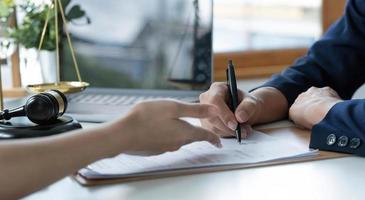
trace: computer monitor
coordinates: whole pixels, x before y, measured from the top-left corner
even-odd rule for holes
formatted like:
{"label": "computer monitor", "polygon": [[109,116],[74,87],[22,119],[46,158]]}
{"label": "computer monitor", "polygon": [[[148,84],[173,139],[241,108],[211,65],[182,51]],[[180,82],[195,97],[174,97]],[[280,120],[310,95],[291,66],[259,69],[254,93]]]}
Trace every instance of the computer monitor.
{"label": "computer monitor", "polygon": [[[213,0],[104,0],[73,0],[70,4],[78,4],[86,13],[86,17],[73,22],[68,25],[83,81],[89,82],[92,87],[115,88],[150,89],[204,90],[208,88],[212,80],[212,43]],[[77,80],[70,53],[66,40],[64,40],[61,58],[61,80]],[[87,23],[87,18],[91,20]]]}

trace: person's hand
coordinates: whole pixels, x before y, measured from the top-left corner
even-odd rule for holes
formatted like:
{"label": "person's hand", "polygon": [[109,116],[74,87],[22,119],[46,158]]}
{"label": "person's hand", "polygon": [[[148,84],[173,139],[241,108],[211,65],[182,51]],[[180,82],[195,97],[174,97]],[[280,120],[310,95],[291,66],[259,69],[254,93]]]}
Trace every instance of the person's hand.
{"label": "person's hand", "polygon": [[237,122],[242,123],[241,126],[242,137],[245,138],[252,132],[251,124],[255,123],[258,116],[261,111],[261,102],[257,98],[250,94],[242,91],[238,89],[238,94],[240,103],[236,110],[235,114],[229,109],[228,104],[228,87],[226,83],[221,82],[217,82],[212,84],[209,90],[205,92],[200,95],[200,102],[206,104],[211,104],[217,106],[217,111],[216,115],[201,120],[202,126],[223,137],[234,136],[234,131],[237,126]]}
{"label": "person's hand", "polygon": [[325,87],[321,88],[311,87],[311,88],[299,95],[289,110],[289,118],[296,124],[305,128],[311,129],[313,126],[323,120],[323,119],[331,108],[337,103],[342,101],[337,92],[329,87]]}
{"label": "person's hand", "polygon": [[137,104],[126,117],[116,121],[111,124],[111,130],[122,136],[120,141],[115,141],[123,144],[123,153],[139,155],[155,155],[170,151],[176,151],[182,146],[197,141],[206,141],[220,148],[221,145],[219,137],[215,134],[203,128],[194,126],[179,118],[185,117],[204,118],[213,116],[216,112],[214,106],[201,104],[190,104],[174,101],[163,100],[161,101],[150,101]]}

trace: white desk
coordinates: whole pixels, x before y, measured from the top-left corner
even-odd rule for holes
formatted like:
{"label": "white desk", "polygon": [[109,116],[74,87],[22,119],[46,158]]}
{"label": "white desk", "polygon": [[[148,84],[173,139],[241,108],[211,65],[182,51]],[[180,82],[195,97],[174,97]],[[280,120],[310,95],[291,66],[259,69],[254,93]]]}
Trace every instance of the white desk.
{"label": "white desk", "polygon": [[364,183],[365,179],[365,158],[349,157],[344,158],[301,163],[246,169],[176,177],[125,183],[87,188],[81,186],[69,177],[62,180],[26,198],[29,200],[85,199],[92,200],[122,199],[137,200],[145,200],[149,199],[154,200],[183,200],[192,199],[207,200],[218,199],[222,200],[245,199],[303,199],[307,200],[320,199],[340,200],[349,199],[365,199]]}
{"label": "white desk", "polygon": [[[191,175],[123,183],[111,185],[106,185],[94,187],[83,187],[69,177],[63,179],[48,187],[25,198],[28,200],[56,200],[79,199],[98,200],[119,199],[142,200],[185,200],[189,199],[210,200],[216,199],[220,200],[249,199],[303,199],[307,200],[320,199],[340,200],[349,199],[365,199],[365,193],[364,185],[365,179],[365,158],[351,157],[337,159],[263,167],[247,169]],[[277,123],[269,125],[272,127],[278,127],[282,126],[287,127],[289,123]],[[92,124],[85,124],[84,127],[92,126]]]}
{"label": "white desk", "polygon": [[[157,179],[100,186],[96,187],[83,187],[69,177],[63,179],[25,198],[27,200],[65,200],[72,199],[104,200],[113,199],[148,200],[186,200],[190,199],[209,200],[222,200],[281,199],[279,200],[290,199],[320,200],[327,199],[333,200],[356,199],[365,199],[365,191],[364,187],[365,177],[365,158],[348,157],[346,158],[300,163],[255,168],[211,173]],[[247,90],[259,84],[258,83],[242,82],[238,83],[242,88]],[[282,127],[282,124],[271,124],[270,127]],[[92,124],[88,124],[84,127],[93,126]]]}

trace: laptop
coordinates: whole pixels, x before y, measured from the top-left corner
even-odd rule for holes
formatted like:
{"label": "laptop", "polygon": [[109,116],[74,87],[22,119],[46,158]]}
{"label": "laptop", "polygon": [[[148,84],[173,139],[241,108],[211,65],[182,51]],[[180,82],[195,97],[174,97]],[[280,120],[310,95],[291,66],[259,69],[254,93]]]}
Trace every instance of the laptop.
{"label": "laptop", "polygon": [[[93,122],[104,122],[125,115],[134,104],[145,100],[170,98],[188,102],[197,101],[199,94],[208,89],[212,81],[212,37],[213,15],[213,0],[125,0],[121,1],[109,0],[87,0],[73,0],[71,4],[79,4],[86,13],[84,18],[70,24],[69,28],[81,75],[83,81],[90,83],[90,87],[83,92],[69,95],[69,105],[67,113],[80,121]],[[61,56],[61,79],[66,81],[77,80],[69,48],[65,40]]]}

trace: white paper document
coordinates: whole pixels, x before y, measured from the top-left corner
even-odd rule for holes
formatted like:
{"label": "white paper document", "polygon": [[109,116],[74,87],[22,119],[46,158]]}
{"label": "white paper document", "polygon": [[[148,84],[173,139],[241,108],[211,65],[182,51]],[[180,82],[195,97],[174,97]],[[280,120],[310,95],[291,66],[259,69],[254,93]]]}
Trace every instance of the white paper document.
{"label": "white paper document", "polygon": [[146,157],[126,155],[122,154],[113,158],[101,160],[90,165],[78,172],[86,178],[94,179],[120,177],[133,177],[147,175],[164,171],[169,171],[207,167],[215,167],[231,165],[241,165],[280,160],[285,160],[317,155],[317,151],[311,150],[306,147],[299,147],[292,144],[289,141],[273,137],[255,130],[254,133],[240,144],[237,143],[236,139],[221,139],[223,148],[219,149],[206,142],[197,142],[184,146],[176,152],[170,152],[155,156]]}

